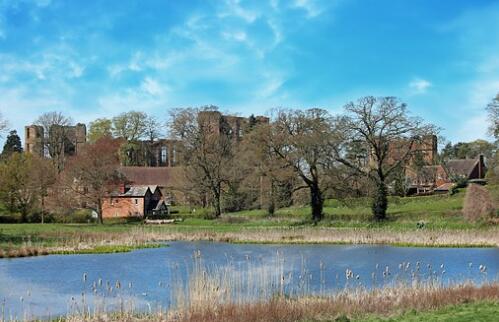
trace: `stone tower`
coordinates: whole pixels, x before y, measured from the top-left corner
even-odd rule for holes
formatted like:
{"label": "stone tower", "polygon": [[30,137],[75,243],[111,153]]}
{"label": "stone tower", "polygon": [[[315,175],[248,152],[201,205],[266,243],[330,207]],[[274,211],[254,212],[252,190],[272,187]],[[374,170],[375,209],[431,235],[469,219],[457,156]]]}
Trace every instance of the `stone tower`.
{"label": "stone tower", "polygon": [[44,156],[44,130],[42,126],[34,125],[25,126],[25,131],[24,150],[29,153],[35,154],[40,156]]}
{"label": "stone tower", "polygon": [[78,123],[74,128],[74,134],[76,152],[76,155],[81,148],[86,142],[87,136],[87,132],[86,125],[81,123]]}

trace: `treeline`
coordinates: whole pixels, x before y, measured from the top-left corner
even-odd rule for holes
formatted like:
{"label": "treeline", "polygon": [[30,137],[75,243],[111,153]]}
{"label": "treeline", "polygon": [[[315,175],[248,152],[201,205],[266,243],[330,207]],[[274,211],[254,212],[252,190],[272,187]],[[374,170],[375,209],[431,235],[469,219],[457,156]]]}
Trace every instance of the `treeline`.
{"label": "treeline", "polygon": [[[405,103],[393,97],[363,97],[357,101],[348,103],[340,114],[333,115],[322,109],[277,109],[270,111],[270,122],[252,122],[250,118],[242,136],[235,138],[232,127],[222,117],[216,127],[199,116],[204,112],[217,110],[213,106],[169,110],[168,122],[163,125],[155,118],[138,111],[127,112],[110,119],[98,119],[89,124],[88,143],[73,157],[55,148],[60,140],[44,140],[49,159],[21,153],[22,149],[17,133],[11,132],[6,142],[0,167],[0,201],[9,211],[21,213],[22,221],[31,213],[68,212],[81,208],[93,209],[102,222],[102,200],[124,179],[117,170],[120,164],[131,163],[129,157],[145,142],[154,142],[165,135],[179,143],[178,152],[181,175],[170,188],[182,194],[185,201],[192,205],[205,206],[212,210],[210,216],[217,219],[223,212],[255,208],[266,209],[271,216],[276,209],[296,203],[309,203],[311,207],[311,220],[318,223],[323,217],[324,199],[333,198],[368,196],[372,198],[372,212],[375,219],[384,221],[388,205],[388,193],[403,193],[405,183],[404,168],[417,152],[417,148],[427,137],[440,133],[437,127],[411,115]],[[465,144],[448,145],[440,156],[444,158],[460,157],[489,151],[491,160],[496,157],[496,146],[483,140]],[[50,129],[51,124],[72,124],[71,120],[60,113],[45,113],[36,122]],[[491,117],[491,132],[497,135],[499,96],[487,107]]]}

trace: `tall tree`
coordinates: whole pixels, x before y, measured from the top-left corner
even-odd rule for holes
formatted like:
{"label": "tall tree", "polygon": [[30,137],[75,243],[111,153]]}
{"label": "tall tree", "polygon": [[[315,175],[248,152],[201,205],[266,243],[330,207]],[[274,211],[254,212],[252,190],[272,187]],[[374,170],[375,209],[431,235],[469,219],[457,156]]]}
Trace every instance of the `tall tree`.
{"label": "tall tree", "polygon": [[184,158],[183,162],[188,181],[200,192],[208,194],[208,199],[214,211],[214,217],[220,217],[222,210],[221,202],[223,190],[228,184],[230,180],[230,169],[233,159],[232,142],[229,129],[219,113],[215,112],[213,118],[200,117],[201,113],[210,113],[216,111],[216,107],[210,106],[199,108],[191,108],[177,109],[170,111],[170,131],[172,136],[181,140],[183,143],[181,154]]}
{"label": "tall tree", "polygon": [[33,179],[31,175],[36,167],[32,154],[13,153],[7,160],[0,165],[0,199],[7,208],[12,212],[19,212],[21,215],[21,221],[26,222],[29,214],[34,208],[36,205],[36,188],[33,183]]}
{"label": "tall tree", "polygon": [[54,188],[57,181],[57,175],[56,170],[50,160],[43,157],[36,155],[32,155],[34,165],[30,172],[31,182],[33,188],[35,192],[40,210],[42,225],[45,221],[45,216],[47,209],[46,200],[50,193]]}
{"label": "tall tree", "polygon": [[[254,117],[250,116],[248,127],[250,131],[246,133],[241,143],[237,153],[237,172],[242,174],[244,182],[244,186],[248,188],[253,186],[259,195],[259,204],[261,209],[267,209],[269,215],[272,216],[277,208],[283,205],[289,205],[291,201],[292,186],[295,178],[293,170],[289,165],[276,155],[272,148],[271,140],[272,126],[266,123],[258,124]],[[289,187],[287,195],[285,189]]]}
{"label": "tall tree", "polygon": [[161,133],[161,124],[155,116],[149,115],[148,115],[145,121],[145,135],[147,139],[151,142],[153,142],[160,137]]}
{"label": "tall tree", "polygon": [[312,217],[312,221],[317,222],[323,218],[323,212],[324,194],[327,188],[326,180],[327,174],[334,167],[333,152],[337,144],[337,141],[332,130],[333,123],[331,117],[327,111],[320,109],[310,109],[305,111],[299,110],[279,110],[272,125],[272,132],[270,136],[272,150],[279,159],[287,164],[304,183],[296,189],[309,188]]}
{"label": "tall tree", "polygon": [[18,135],[16,130],[12,130],[7,137],[3,148],[2,154],[2,158],[7,158],[14,153],[21,153],[23,150],[21,140],[19,136]]}
{"label": "tall tree", "polygon": [[93,210],[97,213],[99,222],[103,224],[102,211],[102,201],[115,189],[116,185],[120,183],[124,180],[118,171],[119,163],[117,142],[109,138],[101,138],[95,143],[86,145],[77,156],[70,159],[61,177],[59,185],[59,193],[69,195],[69,198],[61,198],[66,202],[71,203],[66,206],[70,208],[74,207],[75,203],[81,203],[81,205]]}
{"label": "tall tree", "polygon": [[38,118],[34,123],[43,127],[44,133],[44,147],[52,159],[55,166],[59,174],[63,170],[65,161],[65,150],[70,143],[68,141],[69,126],[71,126],[73,122],[71,118],[66,116],[61,112],[47,112],[38,117]]}
{"label": "tall tree", "polygon": [[497,148],[494,144],[489,142],[485,140],[478,139],[471,142],[459,142],[453,145],[449,143],[445,146],[441,153],[442,159],[445,161],[451,159],[474,159],[482,155],[487,158],[491,158],[495,155]]}
{"label": "tall tree", "polygon": [[499,92],[493,100],[488,104],[487,109],[489,116],[489,123],[490,121],[489,130],[490,134],[491,134],[497,139],[499,139]]}
{"label": "tall tree", "polygon": [[144,137],[147,133],[147,122],[148,117],[146,113],[137,111],[128,111],[120,114],[112,119],[113,127],[113,133],[115,137],[124,139],[127,141],[136,141]]}
{"label": "tall tree", "polygon": [[100,139],[106,137],[112,137],[112,133],[113,129],[112,122],[110,119],[104,118],[100,118],[95,120],[89,124],[88,139],[89,143],[94,143]]}
{"label": "tall tree", "polygon": [[435,134],[439,131],[435,126],[425,123],[419,118],[411,117],[408,112],[406,104],[400,102],[394,97],[377,98],[369,96],[359,99],[356,103],[350,102],[345,106],[346,116],[339,118],[339,133],[347,144],[352,141],[364,142],[369,153],[369,161],[367,166],[360,166],[351,162],[344,157],[344,153],[340,150],[336,151],[336,156],[339,161],[357,171],[366,175],[374,182],[377,187],[372,206],[373,215],[378,220],[386,219],[386,211],[388,206],[387,193],[387,181],[390,175],[406,163],[412,156],[417,146],[426,136]]}

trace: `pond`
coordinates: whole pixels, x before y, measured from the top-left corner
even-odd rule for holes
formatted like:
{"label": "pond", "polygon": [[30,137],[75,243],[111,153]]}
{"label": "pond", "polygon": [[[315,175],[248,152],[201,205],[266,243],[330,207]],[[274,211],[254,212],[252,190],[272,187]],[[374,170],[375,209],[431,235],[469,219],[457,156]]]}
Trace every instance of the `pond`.
{"label": "pond", "polygon": [[188,278],[197,268],[210,274],[224,274],[240,281],[238,291],[245,296],[262,296],[261,290],[250,290],[249,280],[268,290],[265,296],[279,291],[288,294],[329,294],[351,287],[374,288],[418,280],[446,284],[471,280],[479,283],[489,280],[497,280],[499,272],[499,248],[410,248],[370,245],[273,245],[235,244],[204,242],[171,242],[168,247],[144,249],[128,253],[93,255],[55,255],[51,256],[0,260],[0,283],[1,319],[49,318],[67,314],[81,313],[85,310],[104,310],[133,309],[151,311],[168,308],[174,300],[176,290],[185,288]]}

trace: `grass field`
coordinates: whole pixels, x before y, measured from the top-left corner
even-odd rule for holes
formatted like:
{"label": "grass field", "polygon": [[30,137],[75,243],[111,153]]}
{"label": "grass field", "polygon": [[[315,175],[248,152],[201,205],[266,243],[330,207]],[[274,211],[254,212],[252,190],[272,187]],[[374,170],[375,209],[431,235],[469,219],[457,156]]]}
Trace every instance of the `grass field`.
{"label": "grass field", "polygon": [[490,322],[498,321],[499,311],[499,303],[485,301],[487,302],[482,302],[449,306],[438,310],[418,312],[414,310],[408,313],[401,315],[388,318],[386,317],[377,317],[375,316],[353,321],[366,322],[413,322],[428,321],[451,322],[467,322],[471,321]]}
{"label": "grass field", "polygon": [[[398,245],[445,246],[499,246],[499,228],[495,225],[485,222],[472,223],[465,221],[461,213],[464,196],[464,190],[454,195],[440,195],[402,198],[390,197],[387,221],[377,222],[372,219],[369,200],[365,198],[346,200],[326,200],[324,210],[325,218],[316,227],[310,222],[310,207],[293,207],[280,209],[271,218],[264,210],[251,210],[224,214],[221,218],[214,220],[204,219],[204,209],[192,210],[186,207],[176,207],[174,216],[183,220],[172,225],[154,226],[145,226],[140,222],[107,221],[104,225],[90,224],[0,224],[0,249],[15,249],[21,247],[59,248],[53,252],[69,252],[79,249],[87,251],[93,247],[107,247],[118,246],[138,247],[152,240],[167,240],[178,239],[197,240],[202,239],[241,242],[305,242],[358,243],[382,243]],[[495,186],[489,186],[493,196],[499,198],[499,189]]]}

